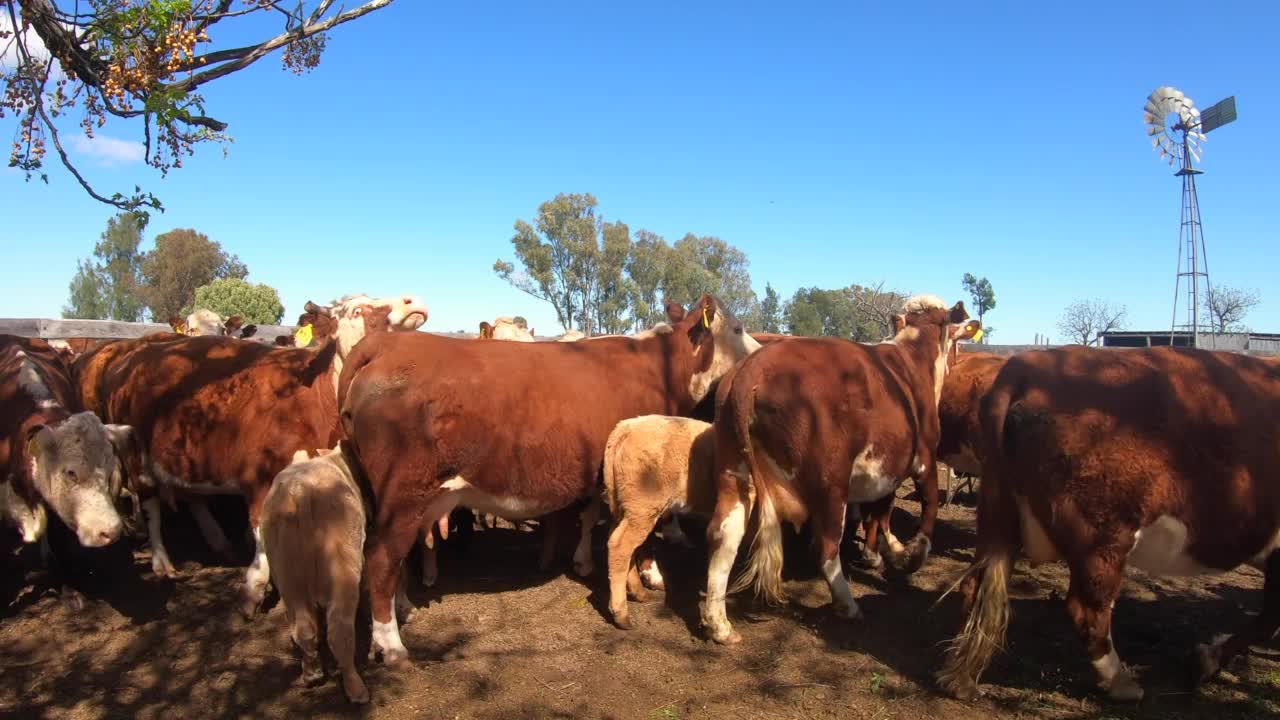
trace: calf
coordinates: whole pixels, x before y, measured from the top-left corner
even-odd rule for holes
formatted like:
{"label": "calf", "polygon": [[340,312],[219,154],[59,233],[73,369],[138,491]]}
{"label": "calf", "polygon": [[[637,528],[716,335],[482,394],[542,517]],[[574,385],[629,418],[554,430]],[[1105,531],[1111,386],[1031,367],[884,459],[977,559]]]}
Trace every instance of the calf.
{"label": "calf", "polygon": [[365,563],[376,647],[390,664],[407,658],[392,611],[392,596],[400,566],[423,526],[450,512],[457,504],[515,519],[546,515],[588,498],[597,489],[608,433],[623,419],[648,414],[686,415],[707,392],[713,382],[756,347],[739,322],[716,298],[706,295],[670,332],[643,339],[611,338],[572,343],[532,343],[478,342],[424,334],[381,335],[364,340],[344,368],[340,385],[342,427],[373,491],[377,509]]}
{"label": "calf", "polygon": [[43,537],[46,527],[46,503],[87,548],[111,544],[121,536],[124,525],[113,504],[122,482],[124,463],[131,458],[133,428],[123,425],[105,425],[92,412],[79,412],[67,369],[57,351],[43,341],[0,334],[0,512],[19,529],[25,542],[35,542]]}
{"label": "calf", "polygon": [[168,323],[175,333],[190,336],[196,336],[215,335],[247,339],[256,334],[257,325],[245,325],[242,317],[238,315],[225,317],[211,310],[205,309],[197,309],[185,318],[171,318]]}
{"label": "calf", "polygon": [[714,434],[711,424],[694,419],[651,415],[622,421],[610,434],[606,445],[603,470],[604,483],[603,496],[614,518],[614,527],[608,542],[610,599],[609,606],[614,621],[620,628],[629,629],[631,624],[627,602],[627,590],[642,596],[640,566],[636,553],[665,514],[672,510],[709,514],[715,510],[716,489],[714,479]]}
{"label": "calf", "polygon": [[[370,695],[355,666],[355,622],[364,557],[366,518],[362,495],[341,452],[332,449],[311,460],[303,450],[295,454],[293,463],[278,473],[262,505],[260,528],[272,579],[281,596],[293,641],[302,653],[302,681],[311,686],[324,682],[317,640],[323,610],[329,648],[340,668],[345,695],[354,703],[367,703]],[[247,586],[246,602],[256,606],[258,599]]]}
{"label": "calf", "polygon": [[492,325],[487,322],[481,322],[479,327],[480,331],[479,338],[485,340],[504,340],[520,342],[535,342],[535,338],[531,331],[518,318],[504,317],[498,317]]}
{"label": "calf", "polygon": [[[833,338],[798,338],[765,346],[728,374],[719,387],[715,422],[718,498],[707,533],[711,551],[703,624],[716,642],[733,643],[741,640],[726,618],[724,604],[728,578],[751,509],[755,504],[758,527],[746,570],[734,590],[754,584],[757,592],[771,601],[782,601],[782,544],[780,518],[798,527],[810,520],[822,570],[829,584],[836,610],[841,617],[854,618],[861,614],[844,577],[839,554],[848,503],[875,501],[891,494],[906,477],[927,478],[936,473],[934,456],[939,435],[937,407],[948,365],[947,358],[953,342],[970,337],[978,330],[959,302],[948,311],[937,297],[919,296],[909,299],[894,324],[899,329],[891,341],[871,346]],[[936,481],[923,500],[921,533],[912,544],[910,570],[920,567],[928,553],[937,509]]]}
{"label": "calf", "polygon": [[1262,611],[1242,632],[1200,648],[1198,675],[1204,681],[1252,644],[1272,638],[1280,627],[1280,472],[1280,367],[1248,356],[1181,348],[1110,350],[1068,347],[1020,354],[1008,360],[981,406],[983,480],[979,488],[978,537],[974,564],[960,584],[968,615],[939,675],[941,686],[958,697],[971,697],[993,651],[1003,642],[1009,614],[1007,583],[1013,561],[1021,550],[1036,564],[1063,560],[1071,572],[1066,608],[1097,673],[1100,686],[1115,701],[1141,700],[1144,690],[1122,664],[1111,641],[1112,610],[1128,564],[1160,576],[1225,572],[1247,561],[1265,570]]}

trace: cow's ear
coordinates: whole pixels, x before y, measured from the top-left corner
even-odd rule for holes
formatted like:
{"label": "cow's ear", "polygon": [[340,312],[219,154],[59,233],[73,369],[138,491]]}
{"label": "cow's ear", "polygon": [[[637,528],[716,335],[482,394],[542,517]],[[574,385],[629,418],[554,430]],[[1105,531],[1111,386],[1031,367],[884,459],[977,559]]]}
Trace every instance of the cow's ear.
{"label": "cow's ear", "polygon": [[111,479],[111,494],[113,498],[118,497],[125,477],[131,478],[136,481],[142,473],[142,452],[137,433],[132,426],[119,424],[105,424],[105,429],[118,461],[118,471]]}
{"label": "cow's ear", "polygon": [[895,335],[903,330],[906,326],[905,317],[900,314],[893,314],[891,319],[892,321],[893,331]]}
{"label": "cow's ear", "polygon": [[479,339],[492,339],[493,330],[492,326],[486,321],[482,321],[479,325]]}
{"label": "cow's ear", "polygon": [[243,339],[247,339],[256,335],[258,328],[255,324],[245,325],[241,330],[240,337]]}
{"label": "cow's ear", "polygon": [[970,317],[965,309],[963,301],[957,301],[955,305],[951,308],[948,319],[951,324],[961,324],[968,320]]}
{"label": "cow's ear", "polygon": [[693,309],[697,317],[696,321],[691,324],[688,333],[691,342],[696,346],[705,342],[712,337],[711,327],[716,315],[716,306],[709,296],[704,296]]}

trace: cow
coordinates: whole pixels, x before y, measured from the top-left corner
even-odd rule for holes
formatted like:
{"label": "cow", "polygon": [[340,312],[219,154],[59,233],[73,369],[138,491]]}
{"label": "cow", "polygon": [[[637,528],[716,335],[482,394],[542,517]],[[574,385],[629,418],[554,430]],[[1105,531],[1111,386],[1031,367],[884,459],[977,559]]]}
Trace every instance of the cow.
{"label": "cow", "polygon": [[664,515],[675,509],[708,515],[715,510],[716,488],[713,474],[714,466],[715,435],[710,423],[689,418],[649,415],[621,421],[609,435],[605,450],[603,470],[603,496],[615,521],[608,541],[609,609],[614,621],[620,628],[629,629],[631,624],[627,602],[628,591],[642,598],[641,565],[652,558],[637,558],[637,552]]}
{"label": "cow", "polygon": [[1246,562],[1265,570],[1262,611],[1242,632],[1199,647],[1198,680],[1205,681],[1251,645],[1272,638],[1280,627],[1280,433],[1280,366],[1244,355],[1183,348],[1107,350],[1075,346],[1026,352],[1008,360],[981,406],[982,466],[975,561],[959,585],[967,615],[938,676],[942,688],[960,698],[971,697],[994,649],[1003,642],[1009,614],[1007,583],[1013,561],[1021,550],[1036,564],[1061,560],[1071,571],[1066,608],[1096,672],[1101,689],[1114,701],[1140,701],[1144,690],[1118,657],[1111,639],[1112,610],[1128,565],[1155,575],[1194,575],[1225,572]]}
{"label": "cow", "polygon": [[620,420],[646,414],[685,415],[702,399],[714,381],[757,346],[740,323],[718,299],[706,294],[670,332],[645,339],[616,338],[570,343],[514,344],[472,341],[425,334],[369,336],[353,353],[343,371],[338,392],[346,450],[352,453],[376,499],[376,513],[366,555],[366,580],[373,619],[373,646],[389,665],[408,658],[391,607],[398,570],[422,527],[447,514],[458,504],[509,518],[539,517],[568,507],[597,492],[607,435]]}
{"label": "cow", "polygon": [[[323,610],[328,645],[340,669],[345,695],[354,703],[368,703],[369,693],[355,666],[355,621],[364,556],[366,517],[363,498],[341,452],[334,449],[309,460],[307,450],[298,450],[291,464],[278,474],[264,500],[260,520],[264,551],[268,559],[273,583],[280,593],[293,640],[302,654],[302,680],[310,687],[324,682],[317,640]],[[249,596],[245,602],[256,604],[258,598]]]}
{"label": "cow", "polygon": [[[980,474],[977,458],[978,430],[978,410],[982,396],[986,394],[1007,357],[983,352],[958,352],[961,346],[958,342],[953,347],[949,361],[950,365],[938,406],[940,429],[937,459],[951,469],[974,475]],[[891,564],[901,569],[908,556],[903,545],[891,532],[890,523],[896,496],[892,494],[878,501],[862,504],[858,508],[865,539],[862,555],[864,563],[873,568],[882,567],[887,557]],[[937,492],[937,474],[922,479],[921,496]]]}
{"label": "cow", "polygon": [[[336,322],[336,333],[316,349],[280,348],[218,336],[142,339],[114,353],[119,357],[97,373],[99,399],[111,419],[128,418],[137,428],[146,459],[138,484],[152,545],[152,569],[158,576],[176,575],[161,535],[161,497],[177,491],[187,495],[241,494],[246,498],[257,551],[245,580],[260,600],[269,579],[269,564],[262,547],[258,519],[271,479],[288,464],[296,450],[335,446],[337,439],[336,383],[346,357],[363,336],[387,330],[415,330],[426,320],[427,308],[414,297],[376,300],[366,296],[354,296],[327,309]],[[215,550],[225,551],[229,543],[201,501],[190,505],[201,530]],[[251,616],[255,607],[243,610]]]}
{"label": "cow", "polygon": [[198,309],[184,318],[170,318],[168,323],[175,333],[190,336],[201,336],[210,335],[234,337],[247,340],[256,334],[257,326],[252,324],[246,326],[242,317],[238,315],[225,317],[209,309]]}
{"label": "cow", "polygon": [[[724,605],[730,570],[754,504],[758,527],[746,568],[734,590],[754,585],[757,593],[774,603],[783,600],[781,520],[798,527],[809,520],[822,571],[829,584],[837,616],[853,619],[862,616],[843,574],[839,553],[848,502],[871,502],[891,494],[904,479],[933,476],[939,431],[937,409],[953,343],[974,336],[980,325],[969,320],[961,302],[949,309],[935,296],[916,296],[908,299],[896,320],[893,340],[871,346],[836,338],[798,338],[765,346],[727,374],[717,392],[715,421],[717,502],[707,533],[711,552],[702,624],[716,643],[737,643],[741,639],[727,619]],[[927,556],[937,510],[936,482],[924,496],[920,534],[910,545],[907,571],[917,569]]]}
{"label": "cow", "polygon": [[479,326],[479,338],[486,340],[504,340],[520,342],[536,342],[532,331],[528,329],[522,318],[504,317],[498,317],[493,324],[482,321]]}
{"label": "cow", "polygon": [[0,334],[0,514],[17,527],[25,543],[40,541],[47,527],[46,504],[86,547],[103,547],[116,541],[123,533],[123,523],[113,504],[125,471],[123,466],[133,458],[133,429],[126,425],[104,424],[94,413],[78,410],[68,371],[59,354],[44,341]]}

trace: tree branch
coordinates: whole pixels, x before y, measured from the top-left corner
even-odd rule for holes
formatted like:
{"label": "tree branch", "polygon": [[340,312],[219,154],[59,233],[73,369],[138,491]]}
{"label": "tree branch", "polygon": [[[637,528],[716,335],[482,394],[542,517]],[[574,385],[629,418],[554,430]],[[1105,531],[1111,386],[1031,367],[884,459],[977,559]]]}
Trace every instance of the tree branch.
{"label": "tree branch", "polygon": [[[320,23],[309,23],[293,31],[288,31],[258,45],[245,47],[223,52],[227,55],[220,60],[209,60],[206,55],[206,62],[230,61],[217,67],[197,73],[188,78],[163,87],[184,92],[188,92],[206,83],[247,67],[273,51],[298,40],[313,36],[387,6],[395,0],[372,0],[362,6],[340,13]],[[211,56],[220,54],[211,52]]]}

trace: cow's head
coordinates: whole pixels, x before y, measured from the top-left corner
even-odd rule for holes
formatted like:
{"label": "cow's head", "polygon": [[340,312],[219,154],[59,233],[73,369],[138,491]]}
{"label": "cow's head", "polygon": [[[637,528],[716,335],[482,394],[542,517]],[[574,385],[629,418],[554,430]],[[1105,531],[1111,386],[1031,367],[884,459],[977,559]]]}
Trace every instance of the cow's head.
{"label": "cow's head", "polygon": [[695,370],[690,381],[689,391],[695,402],[701,400],[709,391],[713,384],[731,369],[735,364],[761,346],[746,333],[742,323],[716,298],[706,293],[686,313],[679,304],[669,303],[666,309],[674,327],[674,334],[687,338],[695,358]]}
{"label": "cow's head", "polygon": [[922,342],[928,348],[933,368],[935,400],[940,400],[944,380],[953,362],[953,351],[956,343],[973,337],[981,331],[980,322],[970,319],[961,300],[948,309],[942,300],[933,295],[918,295],[907,300],[901,314],[892,316],[895,333],[893,342],[900,344]]}
{"label": "cow's head", "polygon": [[[364,295],[347,296],[324,310],[335,323],[333,333],[339,343],[338,351],[344,358],[364,336],[374,332],[415,330],[425,323],[428,314],[425,304],[415,296],[408,295],[391,298],[374,298]],[[307,310],[318,309],[313,303],[307,303]]]}
{"label": "cow's head", "polygon": [[26,440],[22,460],[27,481],[70,529],[76,533],[81,544],[90,548],[108,545],[120,537],[124,526],[114,504],[122,484],[125,471],[123,458],[131,458],[139,452],[131,427],[126,425],[104,425],[92,412],[81,412],[53,425],[36,424],[25,429]]}
{"label": "cow's head", "polygon": [[536,342],[532,332],[527,328],[527,324],[522,318],[518,317],[500,317],[496,318],[490,334],[490,339],[523,342]]}

